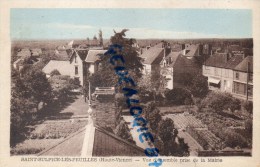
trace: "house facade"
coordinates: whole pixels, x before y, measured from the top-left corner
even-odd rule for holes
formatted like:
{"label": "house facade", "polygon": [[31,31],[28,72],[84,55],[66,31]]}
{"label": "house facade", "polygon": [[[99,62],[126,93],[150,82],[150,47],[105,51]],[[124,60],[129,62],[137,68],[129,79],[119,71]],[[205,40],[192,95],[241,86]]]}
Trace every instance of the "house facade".
{"label": "house facade", "polygon": [[166,88],[171,89],[182,86],[181,83],[180,84],[183,75],[188,73],[192,75],[197,73],[200,69],[198,65],[196,64],[195,59],[196,56],[199,56],[199,45],[181,45],[183,50],[177,51],[172,51],[176,49],[172,50],[170,44],[166,42],[161,42],[161,43],[154,45],[156,46],[151,46],[145,51],[140,55],[143,59],[144,70],[143,71],[144,74],[148,73],[157,74],[164,76],[167,80]]}
{"label": "house facade", "polygon": [[183,51],[179,51],[181,52],[172,52],[165,57],[160,64],[161,66],[161,75],[162,75],[168,80],[167,83],[166,88],[171,89],[179,87],[183,87],[183,76],[187,74],[193,76],[191,75],[196,75],[199,71],[200,70],[199,66],[196,62],[194,58],[195,57],[187,57],[182,54]]}
{"label": "house facade", "polygon": [[239,64],[234,68],[233,77],[234,75],[233,86],[233,95],[236,97],[244,99],[251,101],[254,99],[252,99],[253,97],[253,56],[248,56]]}
{"label": "house facade", "polygon": [[[247,72],[245,68],[239,68],[241,63],[245,61],[250,60],[253,56],[249,56],[245,58],[244,59],[244,55],[235,55],[227,53],[215,53],[215,54],[209,57],[205,63],[202,68],[202,74],[208,78],[208,85],[210,90],[216,91],[220,91],[230,93],[234,95],[234,96],[242,99],[246,99],[246,83],[248,85],[252,84],[249,82],[247,83],[247,78],[250,74]],[[251,88],[250,86],[247,87]]]}

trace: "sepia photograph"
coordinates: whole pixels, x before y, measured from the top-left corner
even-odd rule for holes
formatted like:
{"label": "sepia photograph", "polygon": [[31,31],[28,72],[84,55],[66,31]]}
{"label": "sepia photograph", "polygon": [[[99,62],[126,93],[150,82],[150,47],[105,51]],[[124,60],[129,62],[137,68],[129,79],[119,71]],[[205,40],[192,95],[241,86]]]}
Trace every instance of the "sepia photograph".
{"label": "sepia photograph", "polygon": [[[253,113],[253,86],[254,70],[253,66],[254,46],[252,27],[252,10],[248,9],[139,9],[90,9],[86,8],[76,9],[12,8],[10,12],[11,65],[10,134],[10,156],[108,157],[119,156],[137,157],[141,156],[200,157],[227,157],[232,156],[252,157]],[[221,160],[214,158],[212,162]]]}

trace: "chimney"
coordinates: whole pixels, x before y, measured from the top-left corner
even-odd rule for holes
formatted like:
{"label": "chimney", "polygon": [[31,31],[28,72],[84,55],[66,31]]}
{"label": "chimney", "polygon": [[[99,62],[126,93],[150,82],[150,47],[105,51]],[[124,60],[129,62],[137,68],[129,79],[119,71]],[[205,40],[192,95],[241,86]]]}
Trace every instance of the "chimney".
{"label": "chimney", "polygon": [[[92,106],[94,114],[94,123],[100,127],[106,128],[110,128],[114,130],[116,126],[116,117],[117,109],[114,104],[111,104],[100,102],[97,100],[92,102]],[[111,107],[108,107],[109,106]]]}

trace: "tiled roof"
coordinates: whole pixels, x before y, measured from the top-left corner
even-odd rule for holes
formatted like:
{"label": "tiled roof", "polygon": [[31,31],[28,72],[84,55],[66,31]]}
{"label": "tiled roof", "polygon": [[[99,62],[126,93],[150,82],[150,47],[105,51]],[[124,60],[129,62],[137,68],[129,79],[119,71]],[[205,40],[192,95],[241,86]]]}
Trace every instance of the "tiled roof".
{"label": "tiled roof", "polygon": [[86,58],[88,53],[88,49],[78,49],[76,50],[78,55],[79,55],[80,59],[84,61]]}
{"label": "tiled roof", "polygon": [[188,50],[190,51],[183,56],[189,57],[193,57],[195,54],[198,48],[198,45],[197,45],[191,44],[193,45],[189,45],[189,47],[185,49]]}
{"label": "tiled roof", "polygon": [[[232,54],[224,53],[217,53],[213,55],[206,60],[205,65],[208,66],[218,67],[220,68],[233,69],[239,64],[243,61],[243,55],[237,55],[233,56]],[[232,57],[228,59],[227,57]]]}
{"label": "tiled roof", "polygon": [[243,55],[235,55],[237,56],[233,56],[232,59],[231,57],[229,61],[228,59],[228,63],[227,61],[225,68],[232,69],[234,69],[238,64],[242,62],[243,58]]}
{"label": "tiled roof", "polygon": [[50,60],[49,62],[42,70],[44,73],[49,74],[54,70],[57,69],[60,73],[62,75],[69,75],[70,77],[71,71],[71,65],[69,61],[64,61]]}
{"label": "tiled roof", "polygon": [[44,150],[39,153],[38,152],[38,156],[77,156],[77,157],[81,156],[81,152],[83,144],[85,133],[85,129],[86,128],[82,129],[69,136],[60,142],[53,146]]}
{"label": "tiled roof", "polygon": [[174,66],[175,63],[177,59],[181,54],[181,52],[171,52],[170,54],[166,56],[166,59],[170,60],[170,64],[168,65],[173,66]]}
{"label": "tiled roof", "polygon": [[99,58],[98,54],[99,55],[105,54],[104,53],[108,50],[89,50],[87,56],[86,60],[84,61],[89,62],[94,62],[98,60]]}
{"label": "tiled roof", "polygon": [[70,60],[70,56],[71,52],[68,50],[61,50],[56,53],[55,54],[55,59],[54,57],[55,60],[64,61],[69,61]]}
{"label": "tiled roof", "polygon": [[160,63],[163,57],[163,50],[164,50],[163,48],[151,47],[151,48],[143,52],[145,53],[141,54],[141,58],[145,59],[144,60],[144,62],[142,63],[147,64],[152,64],[156,61],[154,60],[159,60]]}
{"label": "tiled roof", "polygon": [[92,124],[88,124],[85,128],[78,131],[66,138],[62,141],[55,145],[39,153],[38,156],[95,156],[144,156],[144,150],[132,143],[130,143],[105,130]]}
{"label": "tiled roof", "polygon": [[144,150],[141,148],[132,143],[128,142],[109,132],[101,128],[95,127],[94,141],[93,145],[93,149],[92,156],[138,156],[144,156]]}
{"label": "tiled roof", "polygon": [[234,70],[245,72],[247,72],[247,71],[251,73],[253,73],[253,56],[247,56],[243,61],[236,66]]}
{"label": "tiled roof", "polygon": [[224,68],[226,67],[227,59],[227,53],[223,53],[219,54],[220,53],[216,54],[215,54],[211,56],[206,60],[205,65],[207,66],[211,66],[215,67]]}

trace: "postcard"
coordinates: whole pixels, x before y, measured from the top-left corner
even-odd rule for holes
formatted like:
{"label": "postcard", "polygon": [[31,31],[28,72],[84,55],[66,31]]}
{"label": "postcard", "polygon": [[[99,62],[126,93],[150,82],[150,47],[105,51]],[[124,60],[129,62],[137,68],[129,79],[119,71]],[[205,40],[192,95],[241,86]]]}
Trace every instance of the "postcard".
{"label": "postcard", "polygon": [[119,1],[58,0],[54,1],[17,0],[9,1],[2,0],[1,5],[0,21],[1,105],[0,166],[6,167],[55,166],[174,166],[182,167],[199,166],[246,166],[259,167],[260,116],[258,100],[259,84],[259,50],[260,44],[259,37],[260,3],[253,0],[201,0]]}

